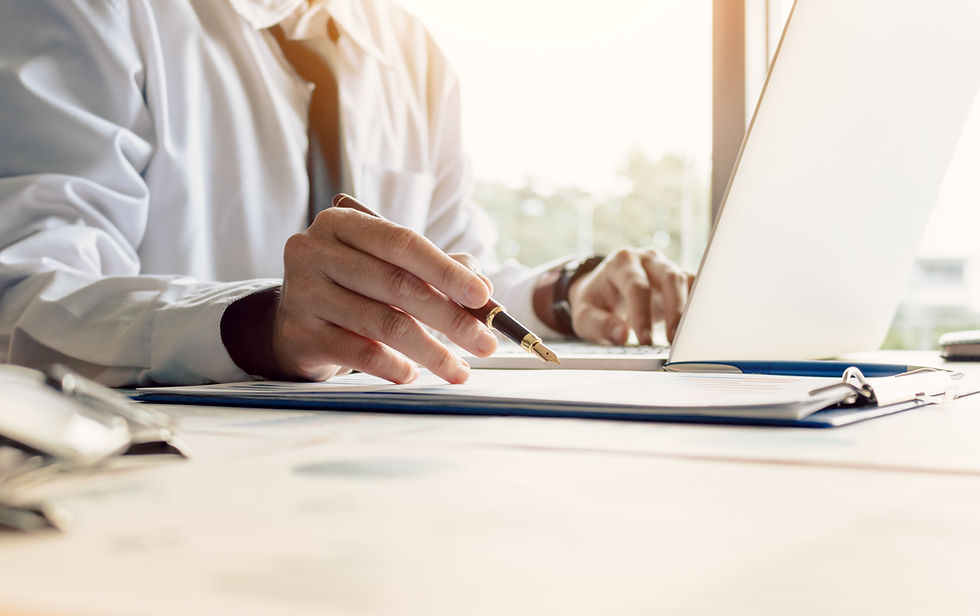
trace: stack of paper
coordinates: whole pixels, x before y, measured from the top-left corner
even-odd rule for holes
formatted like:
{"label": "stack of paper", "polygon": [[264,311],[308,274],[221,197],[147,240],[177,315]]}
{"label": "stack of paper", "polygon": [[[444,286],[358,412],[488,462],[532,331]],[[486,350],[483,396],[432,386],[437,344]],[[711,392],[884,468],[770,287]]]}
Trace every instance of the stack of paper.
{"label": "stack of paper", "polygon": [[141,388],[139,400],[163,402],[251,406],[440,413],[553,416],[618,419],[701,421],[830,427],[903,410],[931,402],[928,396],[945,393],[951,381],[950,373],[938,371],[909,376],[903,383],[896,377],[863,380],[872,390],[878,383],[893,393],[899,384],[906,395],[889,394],[888,404],[881,405],[865,390],[837,379],[778,376],[774,375],[682,374],[642,371],[557,371],[474,370],[466,384],[448,385],[427,372],[412,384],[396,385],[368,375],[354,374],[320,383],[301,383],[264,381],[185,387]]}

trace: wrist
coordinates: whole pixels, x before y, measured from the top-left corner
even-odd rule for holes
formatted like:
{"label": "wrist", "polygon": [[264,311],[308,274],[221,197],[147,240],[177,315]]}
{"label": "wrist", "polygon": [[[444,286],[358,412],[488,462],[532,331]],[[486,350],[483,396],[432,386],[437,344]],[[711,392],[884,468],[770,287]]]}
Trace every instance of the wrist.
{"label": "wrist", "polygon": [[554,289],[552,308],[555,320],[559,327],[557,331],[568,336],[575,336],[571,310],[570,291],[573,285],[583,277],[596,269],[605,257],[600,255],[594,255],[580,261],[568,263],[563,267],[555,284]]}
{"label": "wrist", "polygon": [[604,260],[603,256],[596,255],[579,261],[571,261],[546,272],[541,278],[535,290],[535,310],[541,320],[553,330],[563,335],[571,337],[575,336],[571,313],[570,292],[573,286],[583,277],[594,270]]}
{"label": "wrist", "polygon": [[280,286],[250,294],[231,303],[222,315],[220,326],[222,341],[231,358],[237,366],[250,375],[272,378],[279,378],[280,370],[274,359],[273,330],[276,309],[281,291]]}
{"label": "wrist", "polygon": [[558,325],[554,317],[552,306],[554,291],[554,286],[565,263],[563,263],[546,271],[539,276],[534,288],[532,300],[535,313],[538,318],[549,328],[558,332]]}

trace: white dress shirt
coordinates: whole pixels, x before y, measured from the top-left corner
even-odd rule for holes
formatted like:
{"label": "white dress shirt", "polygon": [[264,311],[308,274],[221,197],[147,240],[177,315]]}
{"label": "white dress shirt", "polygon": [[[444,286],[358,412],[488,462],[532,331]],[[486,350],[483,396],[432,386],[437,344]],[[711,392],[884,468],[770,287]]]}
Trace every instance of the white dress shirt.
{"label": "white dress shirt", "polygon": [[495,296],[532,329],[547,331],[531,309],[531,289],[539,271],[494,261],[495,227],[472,201],[469,163],[461,148],[458,85],[455,75],[425,29],[413,16],[384,0],[325,0],[311,4],[295,0],[0,0],[0,347],[7,361],[32,366],[63,360],[88,375],[112,385],[242,380],[247,377],[231,360],[220,339],[220,315],[232,300],[281,282],[283,242],[307,225],[306,116],[311,86],[298,77],[264,27],[281,21],[289,37],[324,36],[328,14],[340,28],[334,59],[340,90],[345,155],[354,194],[382,215],[425,234],[447,252],[468,252],[478,257],[495,284]]}

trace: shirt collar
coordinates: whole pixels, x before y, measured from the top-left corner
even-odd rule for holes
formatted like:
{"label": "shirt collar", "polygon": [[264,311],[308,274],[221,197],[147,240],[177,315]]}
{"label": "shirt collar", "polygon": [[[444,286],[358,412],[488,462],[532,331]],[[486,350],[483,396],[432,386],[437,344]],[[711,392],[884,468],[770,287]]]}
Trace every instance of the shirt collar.
{"label": "shirt collar", "polygon": [[256,29],[266,28],[280,23],[287,38],[294,39],[307,39],[325,35],[328,20],[332,18],[342,34],[346,36],[365,53],[387,67],[393,66],[373,33],[363,6],[359,0],[230,0],[234,9]]}
{"label": "shirt collar", "polygon": [[262,29],[270,27],[280,22],[300,7],[305,4],[307,0],[229,0],[234,9],[256,29]]}

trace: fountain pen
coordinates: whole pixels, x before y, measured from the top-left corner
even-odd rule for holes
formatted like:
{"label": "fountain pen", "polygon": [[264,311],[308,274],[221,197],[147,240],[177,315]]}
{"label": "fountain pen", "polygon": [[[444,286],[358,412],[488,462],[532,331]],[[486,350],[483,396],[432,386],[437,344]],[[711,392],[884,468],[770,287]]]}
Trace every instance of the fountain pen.
{"label": "fountain pen", "polygon": [[524,350],[536,356],[543,361],[556,364],[560,366],[561,364],[556,354],[544,344],[541,338],[532,332],[505,311],[502,305],[491,299],[483,307],[475,309],[471,308],[464,308],[471,314],[482,321],[490,328],[499,332],[509,339],[516,343]]}

